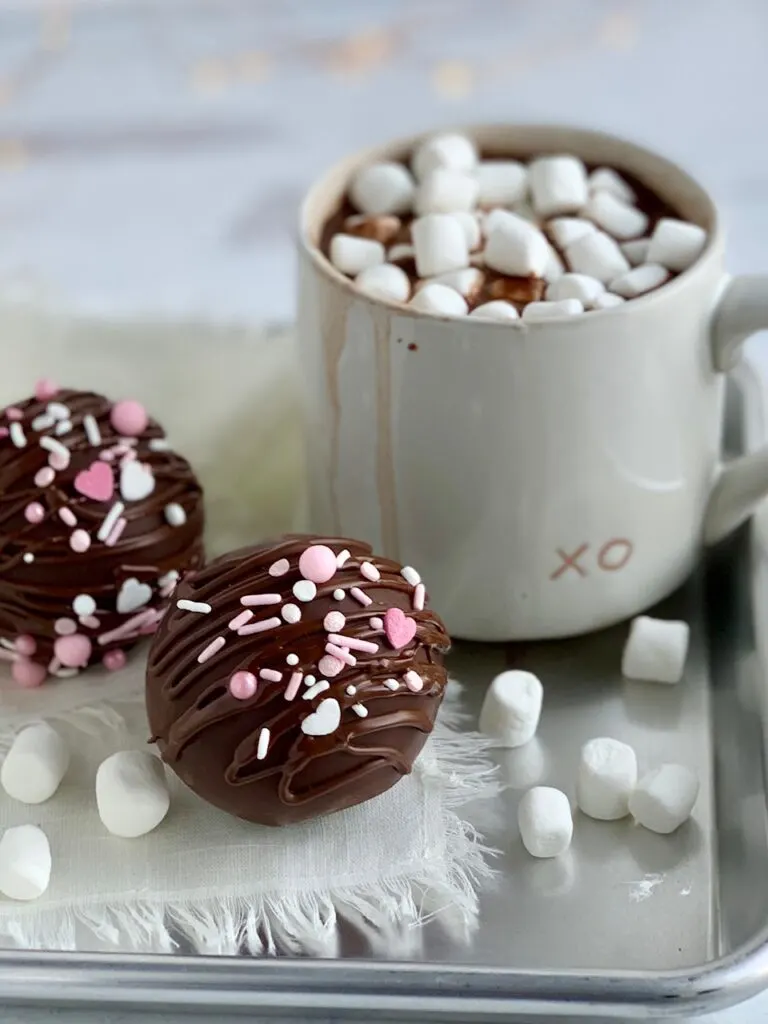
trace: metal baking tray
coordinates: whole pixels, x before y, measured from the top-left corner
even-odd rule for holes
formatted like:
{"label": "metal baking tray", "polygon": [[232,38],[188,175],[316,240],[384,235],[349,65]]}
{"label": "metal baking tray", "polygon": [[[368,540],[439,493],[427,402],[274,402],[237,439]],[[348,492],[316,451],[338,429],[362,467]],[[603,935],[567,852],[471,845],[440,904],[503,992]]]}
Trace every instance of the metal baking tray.
{"label": "metal baking tray", "polygon": [[[374,958],[353,935],[342,942],[342,958],[332,960],[0,952],[0,1001],[102,1009],[107,1006],[253,1014],[312,1018],[463,1021],[528,1020],[537,1015],[659,1019],[709,1010],[743,1000],[768,983],[768,792],[765,772],[767,651],[760,629],[768,614],[768,563],[746,527],[707,557],[688,585],[657,609],[659,615],[685,618],[692,626],[691,650],[683,682],[676,688],[624,681],[618,669],[626,625],[571,641],[522,645],[458,645],[451,657],[452,672],[465,684],[462,698],[472,721],[491,677],[506,666],[529,667],[545,684],[545,708],[538,737],[525,748],[499,753],[499,771],[508,786],[497,800],[471,809],[470,815],[498,850],[498,882],[482,894],[480,926],[469,947],[451,944],[438,924],[425,928],[423,950],[409,963]],[[574,768],[580,743],[596,735],[614,735],[635,745],[642,766],[673,759],[695,767],[703,784],[693,819],[672,836],[657,836],[627,822],[600,823],[576,814],[574,844],[568,856],[552,861],[535,861],[522,850],[515,824],[516,803],[525,787],[544,781],[573,792]],[[741,395],[757,410],[751,382],[744,375],[733,406],[735,425],[741,423]],[[731,448],[742,446],[738,428],[729,439]]]}

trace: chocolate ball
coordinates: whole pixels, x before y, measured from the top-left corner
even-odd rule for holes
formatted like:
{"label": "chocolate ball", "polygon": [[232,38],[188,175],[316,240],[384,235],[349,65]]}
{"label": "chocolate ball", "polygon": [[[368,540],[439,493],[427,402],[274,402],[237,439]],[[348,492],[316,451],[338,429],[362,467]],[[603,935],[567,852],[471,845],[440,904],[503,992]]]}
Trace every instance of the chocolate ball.
{"label": "chocolate ball", "polygon": [[203,506],[201,489],[188,463],[170,449],[162,429],[135,400],[113,403],[99,394],[63,389],[45,381],[39,383],[35,396],[0,412],[0,658],[10,662],[13,677],[20,686],[38,686],[48,675],[67,676],[102,660],[108,669],[119,669],[125,662],[124,650],[141,637],[153,633],[181,572],[202,563]]}
{"label": "chocolate ball", "polygon": [[150,727],[163,759],[198,796],[234,815],[261,824],[279,826],[338,811],[381,794],[409,772],[432,729],[447,680],[442,657],[450,642],[441,620],[427,607],[423,585],[413,570],[372,554],[369,545],[349,540],[290,535],[270,543],[231,552],[181,582],[153,642],[148,661],[146,698]]}

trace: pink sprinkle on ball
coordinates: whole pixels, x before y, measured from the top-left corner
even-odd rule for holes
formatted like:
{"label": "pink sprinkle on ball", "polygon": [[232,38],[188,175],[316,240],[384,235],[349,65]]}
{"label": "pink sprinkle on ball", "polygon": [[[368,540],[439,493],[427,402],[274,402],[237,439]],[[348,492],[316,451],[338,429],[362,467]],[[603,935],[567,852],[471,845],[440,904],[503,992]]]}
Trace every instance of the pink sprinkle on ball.
{"label": "pink sprinkle on ball", "polygon": [[319,584],[329,581],[335,574],[337,570],[336,555],[331,549],[324,545],[311,545],[302,554],[299,559],[299,570],[304,579]]}
{"label": "pink sprinkle on ball", "polygon": [[12,664],[11,673],[12,677],[17,684],[23,688],[35,688],[40,686],[45,680],[47,676],[47,670],[45,666],[27,659],[20,659]]}
{"label": "pink sprinkle on ball", "polygon": [[43,402],[48,401],[57,395],[59,391],[57,384],[49,378],[43,378],[38,380],[35,386],[35,398],[39,401]]}
{"label": "pink sprinkle on ball", "polygon": [[246,700],[252,697],[256,693],[257,685],[257,678],[253,673],[246,671],[238,671],[230,678],[229,685],[229,689],[232,696],[239,700]]}
{"label": "pink sprinkle on ball", "polygon": [[24,512],[25,518],[30,524],[39,524],[45,517],[45,508],[38,502],[31,502],[26,507]]}
{"label": "pink sprinkle on ball", "polygon": [[32,657],[35,653],[37,649],[37,644],[34,638],[28,634],[22,634],[17,637],[14,645],[17,652],[24,657]]}
{"label": "pink sprinkle on ball", "polygon": [[49,486],[55,479],[55,470],[49,466],[45,466],[36,473],[34,480],[36,486],[42,488]]}
{"label": "pink sprinkle on ball", "polygon": [[70,536],[70,548],[77,553],[84,553],[89,550],[91,543],[91,539],[88,533],[82,529],[77,529]]}
{"label": "pink sprinkle on ball", "polygon": [[110,418],[111,424],[119,434],[128,437],[135,437],[140,435],[147,429],[149,418],[145,409],[140,403],[134,400],[123,400],[116,403],[111,409]]}
{"label": "pink sprinkle on ball", "polygon": [[87,637],[78,633],[71,635],[58,637],[54,645],[54,654],[64,667],[81,668],[86,666],[92,653],[92,643]]}
{"label": "pink sprinkle on ball", "polygon": [[106,652],[103,658],[103,664],[106,669],[111,672],[122,670],[126,666],[127,658],[125,652],[121,649],[116,649]]}

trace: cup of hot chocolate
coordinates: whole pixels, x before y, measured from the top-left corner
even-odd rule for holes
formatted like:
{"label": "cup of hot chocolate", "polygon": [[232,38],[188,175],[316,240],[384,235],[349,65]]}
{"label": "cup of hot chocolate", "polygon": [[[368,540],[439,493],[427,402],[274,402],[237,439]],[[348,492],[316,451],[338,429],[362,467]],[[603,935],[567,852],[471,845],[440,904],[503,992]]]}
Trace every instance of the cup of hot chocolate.
{"label": "cup of hot chocolate", "polygon": [[681,169],[645,148],[596,131],[544,126],[483,126],[461,131],[401,140],[345,159],[310,189],[301,210],[299,335],[306,385],[311,529],[321,534],[357,536],[420,572],[452,635],[473,640],[537,639],[582,634],[632,616],[675,590],[693,570],[703,544],[716,542],[743,521],[768,490],[768,449],[723,464],[721,453],[724,381],[748,335],[768,325],[768,277],[727,277],[720,217],[709,194]]}

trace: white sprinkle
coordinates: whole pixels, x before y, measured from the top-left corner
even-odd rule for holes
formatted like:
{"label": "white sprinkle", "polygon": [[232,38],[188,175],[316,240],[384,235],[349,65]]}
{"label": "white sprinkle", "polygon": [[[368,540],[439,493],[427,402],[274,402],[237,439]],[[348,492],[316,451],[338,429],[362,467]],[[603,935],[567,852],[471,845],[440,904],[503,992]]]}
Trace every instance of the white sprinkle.
{"label": "white sprinkle", "polygon": [[55,420],[66,420],[70,418],[70,409],[64,404],[56,402],[52,402],[47,405],[47,413]]}
{"label": "white sprinkle", "polygon": [[70,432],[72,428],[72,424],[70,420],[60,420],[56,425],[55,429],[55,433],[57,436],[61,436]]}
{"label": "white sprinkle", "polygon": [[392,678],[391,678],[384,681],[384,686],[388,688],[389,690],[394,691],[399,689],[400,685],[398,681]]}
{"label": "white sprinkle", "polygon": [[284,575],[288,572],[290,567],[287,559],[284,558],[277,561],[270,566],[268,570],[269,575],[273,577],[279,577]]}
{"label": "white sprinkle", "polygon": [[76,597],[72,604],[73,610],[78,617],[87,617],[93,615],[97,607],[94,599],[91,595],[85,594],[81,594]]}
{"label": "white sprinkle", "polygon": [[357,689],[353,684],[348,684],[345,689],[346,694],[353,696],[357,693]]}
{"label": "white sprinkle", "polygon": [[105,518],[97,533],[97,539],[101,541],[105,541],[112,531],[113,528],[122,514],[125,508],[124,504],[118,501],[112,507]]}
{"label": "white sprinkle", "polygon": [[384,624],[383,619],[377,616],[369,618],[369,624],[372,629],[377,630],[381,630],[384,628]]}
{"label": "white sprinkle", "polygon": [[238,636],[247,636],[255,634],[280,627],[281,623],[280,619],[276,617],[271,618],[241,627],[238,631]]}
{"label": "white sprinkle", "polygon": [[236,631],[248,623],[254,617],[254,613],[246,609],[234,617],[228,624],[228,628],[231,630]]}
{"label": "white sprinkle", "polygon": [[306,602],[312,601],[316,597],[317,589],[316,584],[309,580],[298,580],[293,586],[292,591],[294,595],[299,601]]}
{"label": "white sprinkle", "polygon": [[304,682],[305,686],[310,687],[314,685],[316,681],[316,677],[310,674],[309,674],[304,677]]}
{"label": "white sprinkle", "polygon": [[72,527],[77,526],[77,519],[72,510],[65,506],[59,509],[58,512],[59,517],[67,526]]}
{"label": "white sprinkle", "polygon": [[330,684],[325,680],[320,680],[303,693],[303,700],[308,700],[313,698],[319,694],[330,688]]}
{"label": "white sprinkle", "polygon": [[336,560],[337,568],[342,568],[350,556],[350,552],[347,549],[343,549],[337,556]]}
{"label": "white sprinkle", "polygon": [[280,595],[268,593],[269,594],[253,594],[245,595],[240,599],[240,603],[245,607],[254,607],[274,605],[280,603],[282,599]]}
{"label": "white sprinkle", "polygon": [[164,515],[167,523],[174,528],[185,524],[187,520],[186,512],[180,504],[176,503],[168,503],[164,509]]}
{"label": "white sprinkle", "polygon": [[263,760],[266,756],[268,750],[270,739],[270,731],[268,727],[263,727],[260,732],[257,747],[257,760]]}
{"label": "white sprinkle", "polygon": [[364,607],[373,603],[371,598],[366,595],[360,588],[352,587],[348,593]]}
{"label": "white sprinkle", "polygon": [[0,638],[0,646],[7,650],[14,651],[16,650],[15,643],[5,638]]}
{"label": "white sprinkle", "polygon": [[159,452],[170,450],[170,445],[167,438],[154,438],[149,440],[148,447],[150,451]]}
{"label": "white sprinkle", "polygon": [[202,652],[198,655],[197,662],[201,664],[206,662],[212,657],[225,645],[226,641],[223,636],[218,636],[207,645]]}
{"label": "white sprinkle", "polygon": [[330,611],[325,617],[323,621],[323,626],[326,631],[330,633],[339,633],[344,627],[346,623],[346,618],[340,611]]}
{"label": "white sprinkle", "polygon": [[158,578],[158,585],[163,588],[175,586],[179,579],[180,573],[176,570],[172,569],[162,576]]}
{"label": "white sprinkle", "polygon": [[86,414],[83,418],[83,426],[87,439],[92,446],[99,446],[102,440],[100,431],[95,417],[91,414]]}
{"label": "white sprinkle", "polygon": [[413,670],[410,670],[405,673],[405,681],[408,689],[414,692],[420,692],[423,688],[423,680],[420,675]]}
{"label": "white sprinkle", "polygon": [[359,717],[363,718],[367,717],[368,713],[368,709],[362,705],[358,703],[352,705],[352,709]]}
{"label": "white sprinkle", "polygon": [[301,610],[296,604],[288,603],[281,609],[281,614],[284,621],[290,624],[294,624],[301,620]]}
{"label": "white sprinkle", "polygon": [[368,580],[374,582],[378,581],[380,578],[380,573],[376,566],[371,563],[366,561],[361,564],[360,569],[361,574]]}
{"label": "white sprinkle", "polygon": [[54,453],[68,459],[70,455],[69,450],[60,442],[55,439],[48,436],[44,436],[39,439],[40,446],[51,453]]}
{"label": "white sprinkle", "polygon": [[334,600],[340,601],[344,599],[346,595],[344,590],[340,588],[336,588],[333,593]]}
{"label": "white sprinkle", "polygon": [[31,426],[34,431],[39,432],[49,429],[54,426],[55,420],[50,415],[44,414],[40,414],[32,420]]}
{"label": "white sprinkle", "polygon": [[[212,607],[210,604],[203,602],[198,602],[185,599],[181,599],[176,602],[178,608],[186,611],[204,614],[208,614],[212,611]],[[222,637],[222,643],[224,642]]]}
{"label": "white sprinkle", "polygon": [[420,583],[415,587],[413,597],[413,609],[419,611],[424,610],[425,598],[425,589],[424,585]]}
{"label": "white sprinkle", "polygon": [[23,555],[23,560],[26,564],[30,564],[34,562],[36,556],[30,552],[28,552]]}
{"label": "white sprinkle", "polygon": [[299,657],[295,654],[291,653],[286,656],[286,663],[290,666],[295,666],[299,664]]}
{"label": "white sprinkle", "polygon": [[261,679],[272,682],[279,682],[282,678],[282,673],[276,670],[266,668],[268,669],[262,669],[258,672]]}
{"label": "white sprinkle", "polygon": [[414,568],[409,566],[406,566],[401,569],[401,576],[411,585],[415,587],[422,581],[419,573]]}
{"label": "white sprinkle", "polygon": [[12,421],[9,426],[9,435],[12,442],[17,448],[22,448],[26,446],[27,440],[21,423],[17,421]]}

